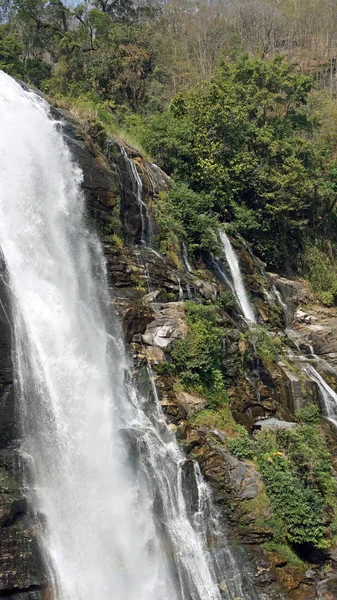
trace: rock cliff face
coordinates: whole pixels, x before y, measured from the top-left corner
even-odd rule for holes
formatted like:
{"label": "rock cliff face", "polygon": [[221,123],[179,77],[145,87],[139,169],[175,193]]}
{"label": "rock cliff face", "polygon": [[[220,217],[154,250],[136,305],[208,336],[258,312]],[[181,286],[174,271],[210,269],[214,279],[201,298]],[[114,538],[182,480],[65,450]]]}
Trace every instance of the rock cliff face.
{"label": "rock cliff face", "polygon": [[[137,371],[149,364],[155,368],[170,362],[172,350],[178,340],[186,338],[187,328],[184,302],[189,299],[212,302],[226,290],[218,271],[208,257],[193,266],[187,265],[183,246],[177,261],[150,248],[149,238],[160,230],[150,211],[160,192],[167,188],[167,178],[157,167],[148,163],[132,148],[110,139],[96,143],[76,125],[70,114],[55,109],[52,114],[64,122],[64,134],[74,157],[84,171],[83,188],[86,198],[89,224],[93,221],[103,243],[112,301],[121,317],[125,337]],[[222,366],[231,412],[237,424],[245,426],[250,434],[261,417],[273,417],[274,423],[293,422],[295,411],[319,399],[317,384],[288,358],[293,349],[308,352],[311,347],[334,365],[337,361],[337,313],[316,307],[305,283],[290,281],[266,272],[263,266],[240,241],[233,240],[259,323],[269,325],[274,346],[281,347],[276,357],[258,349],[258,341],[247,333],[247,326],[234,306],[225,307],[222,315],[223,341],[225,356]],[[264,489],[260,474],[252,462],[234,457],[225,446],[226,431],[212,424],[200,424],[194,417],[208,405],[204,396],[177,387],[164,369],[157,369],[155,380],[162,407],[169,427],[175,432],[187,457],[198,461],[202,472],[209,483],[230,539],[242,549],[241,559],[246,565],[261,598],[304,600],[319,598],[337,598],[336,581],[325,568],[324,558],[310,570],[292,565],[283,557],[265,550],[263,544],[272,538],[273,532],[269,526],[270,508],[263,500]],[[2,268],[0,327],[0,515],[1,541],[0,596],[25,600],[49,597],[37,541],[37,526],[32,520],[22,489],[22,478],[18,455],[20,431],[15,409],[9,308],[6,302],[5,272]],[[140,205],[138,191],[130,177],[129,158],[133,162],[141,181],[144,206]],[[293,326],[293,333],[286,335],[284,329]],[[306,311],[298,310],[305,303]]]}
{"label": "rock cliff face", "polygon": [[12,345],[10,319],[10,307],[7,300],[6,287],[6,273],[2,263],[0,283],[0,596],[5,598],[10,597],[19,600],[36,600],[46,598],[47,586],[42,558],[39,551],[37,539],[38,529],[29,510],[22,486],[22,458],[19,453],[20,434],[14,398],[14,379],[12,357]]}

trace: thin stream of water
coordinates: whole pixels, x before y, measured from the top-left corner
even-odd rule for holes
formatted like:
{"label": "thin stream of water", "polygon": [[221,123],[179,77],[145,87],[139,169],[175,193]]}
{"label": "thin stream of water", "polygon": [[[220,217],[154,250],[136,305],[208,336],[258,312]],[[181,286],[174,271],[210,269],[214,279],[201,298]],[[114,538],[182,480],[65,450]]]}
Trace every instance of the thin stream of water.
{"label": "thin stream of water", "polygon": [[231,273],[234,287],[234,291],[244,316],[248,321],[254,324],[256,323],[254,312],[246,291],[238,259],[227,235],[225,232],[221,232],[220,236],[224,249],[226,257]]}

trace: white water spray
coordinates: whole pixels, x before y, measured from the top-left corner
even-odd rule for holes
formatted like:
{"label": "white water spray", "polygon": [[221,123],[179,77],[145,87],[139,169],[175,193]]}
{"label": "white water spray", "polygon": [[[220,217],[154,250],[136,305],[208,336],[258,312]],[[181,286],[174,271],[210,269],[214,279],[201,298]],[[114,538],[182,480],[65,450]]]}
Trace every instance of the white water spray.
{"label": "white water spray", "polygon": [[[110,314],[104,261],[98,240],[83,227],[83,200],[80,192],[81,172],[72,161],[58,124],[50,120],[48,104],[35,95],[24,91],[18,83],[0,71],[0,245],[6,263],[11,296],[18,398],[22,429],[22,455],[27,457],[30,467],[27,488],[31,507],[44,517],[39,539],[48,560],[55,599],[61,600],[220,600],[220,593],[214,575],[222,568],[222,577],[226,579],[226,560],[219,565],[207,548],[206,538],[207,524],[196,526],[186,504],[181,483],[182,454],[159,413],[159,405],[137,395],[129,377],[118,325]],[[227,599],[239,597],[252,598],[256,595],[249,589],[246,596],[241,595],[241,580],[231,583],[229,574]],[[218,556],[230,555],[224,549]]]}
{"label": "white water spray", "polygon": [[323,413],[327,420],[333,424],[337,429],[337,396],[336,392],[332,389],[321,375],[317,371],[312,365],[306,365],[305,370],[312,381],[315,381],[319,389],[320,394],[323,406]]}
{"label": "white water spray", "polygon": [[235,294],[244,316],[247,320],[255,324],[256,322],[255,315],[247,294],[244,284],[237,256],[226,233],[224,232],[220,232],[220,236],[225,252],[226,257],[232,276]]}

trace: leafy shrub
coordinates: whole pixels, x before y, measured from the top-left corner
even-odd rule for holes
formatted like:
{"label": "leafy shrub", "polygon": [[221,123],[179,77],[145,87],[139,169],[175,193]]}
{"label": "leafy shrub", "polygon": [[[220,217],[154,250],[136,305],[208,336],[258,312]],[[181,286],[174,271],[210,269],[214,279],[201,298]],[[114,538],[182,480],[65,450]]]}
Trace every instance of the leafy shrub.
{"label": "leafy shrub", "polygon": [[308,278],[311,286],[321,303],[329,307],[334,305],[337,300],[337,268],[331,258],[323,253],[317,246],[307,246],[304,255],[304,271]]}
{"label": "leafy shrub", "polygon": [[217,303],[221,309],[225,311],[230,313],[238,311],[237,310],[237,301],[232,291],[228,290],[229,291],[221,292],[219,295],[217,299]]}
{"label": "leafy shrub", "polygon": [[274,513],[280,518],[285,528],[287,542],[299,544],[310,543],[319,548],[327,548],[327,541],[325,535],[326,528],[324,522],[323,514],[325,506],[324,500],[318,491],[310,487],[306,487],[300,479],[295,476],[287,459],[277,455],[265,455],[258,463]]}
{"label": "leafy shrub", "polygon": [[205,409],[196,414],[191,420],[196,426],[203,427],[210,429],[218,429],[224,431],[229,436],[237,436],[241,434],[241,427],[235,423],[229,406],[228,404],[219,409]]}
{"label": "leafy shrub", "polygon": [[228,440],[227,444],[227,449],[232,455],[240,460],[252,459],[255,453],[255,446],[253,441],[251,440],[246,432],[244,436],[239,438]]}
{"label": "leafy shrub", "polygon": [[277,353],[273,341],[270,336],[267,329],[262,326],[257,326],[249,331],[248,336],[249,341],[252,343],[257,353],[263,358],[273,362],[277,359]]}
{"label": "leafy shrub", "polygon": [[319,548],[328,547],[336,529],[336,498],[337,484],[333,477],[328,448],[319,425],[312,421],[317,419],[317,412],[311,404],[299,411],[301,419],[308,419],[311,424],[305,424],[294,429],[261,432],[256,436],[255,449],[258,467],[262,475],[266,490],[274,515],[270,523],[274,531],[274,540],[277,544],[294,543],[309,543]]}
{"label": "leafy shrub", "polygon": [[216,311],[214,305],[203,305],[192,302],[185,302],[186,315],[189,331],[185,338],[177,341],[171,353],[172,362],[176,374],[180,376],[181,382],[188,388],[195,389],[204,394],[212,406],[220,403],[226,397],[226,393],[221,370],[221,362],[224,357],[224,345],[222,339],[223,335],[220,327],[218,327]]}
{"label": "leafy shrub", "polygon": [[335,302],[335,298],[334,294],[330,291],[324,291],[318,293],[318,298],[320,302],[324,305],[328,307],[332,307],[333,306]]}
{"label": "leafy shrub", "polygon": [[319,423],[320,419],[320,409],[318,405],[314,403],[309,403],[304,407],[295,412],[295,420],[300,423],[310,424],[314,424]]}
{"label": "leafy shrub", "polygon": [[299,477],[304,484],[318,490],[327,501],[334,500],[337,490],[337,484],[332,475],[332,470],[327,445],[319,427],[311,424],[292,429],[281,430],[277,432],[276,437],[280,449],[285,452],[288,458],[291,462],[293,472]]}
{"label": "leafy shrub", "polygon": [[168,192],[161,192],[158,200],[154,206],[154,213],[159,224],[162,230],[161,235],[164,239],[173,232],[179,238],[185,239],[191,253],[198,254],[204,250],[214,252],[219,251],[219,243],[215,232],[218,231],[219,223],[217,219],[212,213],[212,201],[209,196],[192,190],[186,183],[172,181]]}
{"label": "leafy shrub", "polygon": [[323,186],[322,165],[312,135],[316,123],[307,107],[307,98],[312,86],[312,78],[297,72],[279,56],[269,60],[262,60],[246,55],[229,64],[222,62],[211,80],[179,93],[164,114],[157,114],[149,120],[143,132],[143,143],[160,164],[178,180],[182,181],[202,199],[202,206],[189,202],[180,204],[190,220],[190,237],[200,236],[202,221],[197,214],[216,216],[219,221],[231,221],[232,229],[239,232],[252,243],[255,252],[269,264],[283,268],[285,263],[292,264],[301,247],[314,208],[323,214],[330,202],[331,192]]}

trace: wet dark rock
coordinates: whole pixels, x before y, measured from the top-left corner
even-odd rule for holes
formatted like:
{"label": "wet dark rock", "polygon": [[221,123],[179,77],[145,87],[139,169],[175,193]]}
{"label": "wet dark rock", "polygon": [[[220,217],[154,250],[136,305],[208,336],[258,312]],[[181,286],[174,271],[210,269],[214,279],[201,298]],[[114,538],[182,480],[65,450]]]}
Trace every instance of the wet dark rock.
{"label": "wet dark rock", "polygon": [[44,564],[39,551],[36,536],[36,524],[30,513],[28,504],[21,487],[22,475],[19,463],[18,450],[18,422],[15,405],[13,375],[13,368],[11,356],[11,329],[10,322],[11,314],[7,291],[5,266],[2,261],[0,279],[0,596],[7,597],[12,596],[16,598],[18,590],[41,589],[45,587],[46,583]]}
{"label": "wet dark rock", "polygon": [[83,173],[83,178],[82,187],[87,201],[87,205],[93,216],[104,222],[109,222],[112,208],[116,205],[119,195],[116,170],[110,165],[92,141],[80,128],[72,118],[70,114],[58,109],[52,109],[52,115],[62,123],[62,129],[64,137],[75,160],[80,167]]}
{"label": "wet dark rock", "polygon": [[317,586],[317,598],[320,600],[337,600],[337,576],[332,576],[319,582]]}
{"label": "wet dark rock", "polygon": [[192,514],[198,511],[199,499],[198,485],[196,479],[194,464],[192,460],[186,460],[182,466],[182,475],[183,489],[186,502],[188,509],[189,514],[193,515]]}
{"label": "wet dark rock", "polygon": [[150,308],[145,306],[140,302],[135,301],[130,305],[129,303],[125,308],[125,309],[121,314],[123,330],[125,339],[127,343],[130,343],[137,334],[144,334],[148,325],[153,320],[153,314]]}
{"label": "wet dark rock", "polygon": [[0,454],[0,595],[10,594],[16,590],[43,589],[47,584],[43,560],[40,554],[36,537],[38,525],[33,519],[26,499],[22,494],[20,483],[20,471],[18,465],[18,457],[15,451],[3,450]]}

